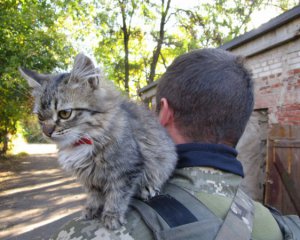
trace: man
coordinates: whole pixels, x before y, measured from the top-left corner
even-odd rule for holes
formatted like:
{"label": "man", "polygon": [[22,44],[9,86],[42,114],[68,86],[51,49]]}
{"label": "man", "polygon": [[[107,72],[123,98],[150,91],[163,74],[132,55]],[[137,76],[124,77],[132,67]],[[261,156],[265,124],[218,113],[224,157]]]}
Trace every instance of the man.
{"label": "man", "polygon": [[[159,81],[156,97],[160,123],[165,127],[176,144],[179,157],[177,168],[163,191],[168,197],[157,198],[146,203],[136,203],[126,215],[127,223],[118,231],[110,232],[101,226],[98,220],[88,221],[75,220],[69,223],[59,232],[55,235],[54,239],[155,239],[159,238],[152,226],[166,225],[174,220],[182,221],[187,216],[196,219],[195,225],[198,221],[204,221],[198,228],[194,228],[194,236],[199,239],[215,239],[221,227],[217,229],[215,233],[204,231],[203,225],[207,216],[202,216],[196,213],[199,209],[208,209],[214,219],[221,222],[226,218],[232,208],[235,213],[237,196],[241,196],[241,205],[251,201],[238,189],[243,176],[242,164],[235,158],[237,154],[235,147],[244,130],[253,109],[253,85],[250,73],[245,68],[240,58],[220,49],[204,49],[190,52],[175,59]],[[245,213],[241,218],[243,223],[228,227],[238,234],[243,231],[253,239],[275,240],[283,238],[278,225],[267,208],[258,203],[254,203],[254,209],[241,208]],[[149,210],[154,217],[147,218],[143,211],[139,211],[139,204],[154,207],[155,211]],[[177,201],[183,193],[189,199],[182,203]],[[182,217],[176,218],[176,212],[183,208]],[[165,213],[165,209],[171,209],[173,203],[174,216],[169,212]],[[251,217],[247,217],[252,210],[254,213],[253,226]],[[226,237],[220,233],[218,239],[231,239]],[[170,188],[175,188],[174,195],[170,193]],[[174,239],[181,239],[178,235],[174,235]],[[160,219],[160,224],[155,223],[156,219]],[[193,239],[188,236],[182,239]],[[182,227],[181,223],[175,226]]]}

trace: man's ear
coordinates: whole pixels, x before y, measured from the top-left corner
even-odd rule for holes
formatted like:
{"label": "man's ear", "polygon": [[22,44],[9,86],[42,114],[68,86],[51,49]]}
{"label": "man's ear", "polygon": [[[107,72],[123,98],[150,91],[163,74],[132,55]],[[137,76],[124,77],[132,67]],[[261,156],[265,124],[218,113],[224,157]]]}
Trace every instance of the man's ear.
{"label": "man's ear", "polygon": [[162,98],[160,101],[160,106],[159,119],[160,123],[163,127],[167,127],[169,125],[174,122],[174,113],[173,109],[169,106],[168,100],[166,98]]}

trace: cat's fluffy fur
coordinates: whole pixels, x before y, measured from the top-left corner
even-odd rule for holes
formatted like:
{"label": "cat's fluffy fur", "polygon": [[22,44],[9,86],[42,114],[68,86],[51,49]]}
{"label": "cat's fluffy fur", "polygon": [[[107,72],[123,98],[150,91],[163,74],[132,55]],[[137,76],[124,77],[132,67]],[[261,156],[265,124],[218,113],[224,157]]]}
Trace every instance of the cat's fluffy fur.
{"label": "cat's fluffy fur", "polygon": [[[143,106],[135,104],[125,98],[107,81],[101,75],[90,59],[82,54],[76,56],[73,69],[70,73],[54,75],[44,75],[28,70],[20,69],[21,73],[27,80],[33,91],[35,102],[34,110],[38,114],[43,131],[52,140],[57,144],[59,150],[58,159],[63,168],[75,174],[87,191],[88,198],[86,207],[83,215],[87,220],[99,216],[106,227],[110,229],[119,228],[124,222],[124,216],[132,196],[137,195],[145,199],[153,196],[170,176],[175,166],[177,158],[174,145],[171,140],[150,111],[146,110]],[[72,109],[69,119],[60,118],[69,114]],[[88,139],[92,144],[86,143],[83,139]],[[83,144],[77,144],[80,139]]]}

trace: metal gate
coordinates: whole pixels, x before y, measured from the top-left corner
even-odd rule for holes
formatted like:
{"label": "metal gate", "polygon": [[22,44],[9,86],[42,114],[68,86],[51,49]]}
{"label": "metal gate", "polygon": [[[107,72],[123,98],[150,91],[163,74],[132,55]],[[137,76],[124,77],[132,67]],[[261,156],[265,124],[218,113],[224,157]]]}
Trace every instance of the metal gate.
{"label": "metal gate", "polygon": [[300,215],[300,126],[287,126],[273,125],[271,131],[269,132],[268,145],[268,152],[266,173],[267,175],[265,197],[265,203],[275,207],[284,214],[296,214]]}

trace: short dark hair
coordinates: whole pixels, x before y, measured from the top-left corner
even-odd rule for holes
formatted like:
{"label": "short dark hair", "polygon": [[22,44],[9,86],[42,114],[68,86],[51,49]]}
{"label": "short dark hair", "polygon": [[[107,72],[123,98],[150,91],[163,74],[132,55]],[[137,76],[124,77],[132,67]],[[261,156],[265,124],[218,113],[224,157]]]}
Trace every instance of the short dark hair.
{"label": "short dark hair", "polygon": [[245,68],[242,58],[220,49],[200,49],[184,54],[176,58],[159,80],[156,98],[158,112],[160,109],[160,102],[161,98],[166,98],[170,106],[174,111],[174,120],[182,135],[195,142],[224,143],[228,143],[236,145],[244,130],[247,122],[252,112],[254,99],[253,94],[253,82],[250,72]]}

